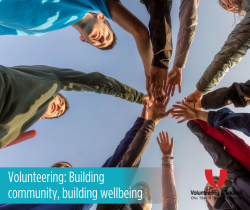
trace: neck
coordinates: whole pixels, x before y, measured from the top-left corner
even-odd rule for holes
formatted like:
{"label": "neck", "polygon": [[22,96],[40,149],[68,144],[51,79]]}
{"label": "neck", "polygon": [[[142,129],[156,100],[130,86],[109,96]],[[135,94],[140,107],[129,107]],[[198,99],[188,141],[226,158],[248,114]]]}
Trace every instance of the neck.
{"label": "neck", "polygon": [[73,27],[80,32],[83,27],[84,29],[84,27],[89,19],[91,18],[91,14],[89,13],[85,14],[85,15],[82,19],[75,23],[71,25]]}

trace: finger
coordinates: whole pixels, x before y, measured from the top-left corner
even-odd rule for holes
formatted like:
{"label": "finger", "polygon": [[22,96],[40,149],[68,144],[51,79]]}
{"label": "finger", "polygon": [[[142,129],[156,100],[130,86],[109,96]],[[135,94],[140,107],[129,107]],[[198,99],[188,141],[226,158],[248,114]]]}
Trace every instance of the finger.
{"label": "finger", "polygon": [[184,97],[184,100],[187,101],[187,99],[188,98]]}
{"label": "finger", "polygon": [[167,93],[168,95],[169,98],[170,96],[170,94],[173,87],[173,85],[170,85],[170,86]]}
{"label": "finger", "polygon": [[166,141],[166,138],[164,132],[162,130],[163,141]]}
{"label": "finger", "polygon": [[175,147],[174,146],[174,138],[172,136],[171,141],[171,148]]}
{"label": "finger", "polygon": [[183,114],[183,111],[172,111],[171,114]]}
{"label": "finger", "polygon": [[173,118],[176,117],[182,117],[184,115],[182,114],[172,114],[171,112],[171,114]]}
{"label": "finger", "polygon": [[162,141],[160,141],[162,144],[163,140],[161,133],[159,133],[160,139]]}
{"label": "finger", "polygon": [[169,144],[169,136],[168,132],[166,132],[167,141]]}
{"label": "finger", "polygon": [[155,78],[154,74],[150,73],[150,84],[156,83],[155,82]]}
{"label": "finger", "polygon": [[178,84],[179,93],[181,93],[181,83]]}
{"label": "finger", "polygon": [[170,98],[169,96],[164,103],[164,105],[168,105]]}
{"label": "finger", "polygon": [[177,122],[177,123],[181,123],[187,120],[184,119],[182,120]]}
{"label": "finger", "polygon": [[168,95],[168,89],[169,89],[171,85],[169,84],[168,83],[165,90],[165,94]]}
{"label": "finger", "polygon": [[161,142],[160,144],[160,142],[158,137],[157,136],[157,141],[160,147]]}
{"label": "finger", "polygon": [[173,97],[174,96],[175,86],[173,86],[172,92],[171,96]]}
{"label": "finger", "polygon": [[176,120],[181,118],[182,117],[177,117],[175,118]]}
{"label": "finger", "polygon": [[167,117],[174,109],[169,109],[166,113],[165,111],[165,116],[163,117]]}
{"label": "finger", "polygon": [[178,105],[171,105],[175,108],[184,109],[185,107]]}

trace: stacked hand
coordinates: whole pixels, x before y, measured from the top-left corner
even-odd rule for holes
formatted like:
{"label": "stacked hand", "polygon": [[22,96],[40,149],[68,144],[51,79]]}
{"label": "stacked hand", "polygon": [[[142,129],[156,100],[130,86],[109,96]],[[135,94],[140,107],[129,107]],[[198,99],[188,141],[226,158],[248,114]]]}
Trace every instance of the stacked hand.
{"label": "stacked hand", "polygon": [[152,95],[156,98],[161,97],[163,96],[163,92],[166,88],[168,76],[168,70],[166,69],[160,68],[155,66],[151,66],[150,75],[150,82],[152,85]]}
{"label": "stacked hand", "polygon": [[157,136],[157,141],[164,156],[165,155],[172,155],[173,151],[174,144],[173,137],[171,138],[171,142],[170,144],[169,137],[169,136],[167,132],[166,133],[166,137],[165,135],[163,131],[162,130],[162,134],[160,133],[159,132],[160,139],[160,141],[158,137]]}
{"label": "stacked hand", "polygon": [[200,111],[190,106],[182,100],[182,102],[176,102],[177,104],[181,104],[179,105],[173,105],[173,109],[179,109],[171,112],[172,118],[177,118],[175,119],[184,118],[181,120],[177,122],[180,123],[181,123],[187,120],[193,120],[198,118],[198,112]]}
{"label": "stacked hand", "polygon": [[174,92],[176,87],[176,85],[178,85],[179,93],[181,93],[181,88],[182,74],[182,70],[180,68],[173,66],[172,70],[169,72],[167,84],[165,92],[168,95],[166,96],[170,96],[171,93],[171,96],[174,96]]}
{"label": "stacked hand", "polygon": [[[187,120],[202,119],[200,120],[207,121],[208,113],[208,112],[198,110],[189,105],[185,102],[182,99],[182,102],[175,102],[180,105],[173,105],[173,107],[175,110],[171,112],[172,118],[178,119],[180,118],[184,118],[181,120],[177,122],[180,123],[181,123]],[[179,110],[176,110],[177,109]]]}
{"label": "stacked hand", "polygon": [[168,116],[174,109],[171,109],[166,112],[166,108],[169,102],[170,98],[169,97],[165,100],[157,100],[155,99],[152,105],[149,109],[151,113],[149,114],[151,115],[150,120],[154,121],[156,125],[161,119],[162,119]]}

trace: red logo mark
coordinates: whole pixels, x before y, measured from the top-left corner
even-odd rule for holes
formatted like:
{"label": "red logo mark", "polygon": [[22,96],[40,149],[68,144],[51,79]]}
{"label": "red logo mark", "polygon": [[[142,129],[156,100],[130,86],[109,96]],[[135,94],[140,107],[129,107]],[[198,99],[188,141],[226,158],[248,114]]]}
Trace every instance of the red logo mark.
{"label": "red logo mark", "polygon": [[[218,189],[218,188],[215,183],[213,178],[213,174],[211,169],[207,170],[205,170],[205,175],[207,180],[210,185],[217,189]],[[225,170],[220,170],[220,174],[217,184],[219,187],[220,188],[222,187],[226,180],[227,176],[227,170],[223,169]]]}

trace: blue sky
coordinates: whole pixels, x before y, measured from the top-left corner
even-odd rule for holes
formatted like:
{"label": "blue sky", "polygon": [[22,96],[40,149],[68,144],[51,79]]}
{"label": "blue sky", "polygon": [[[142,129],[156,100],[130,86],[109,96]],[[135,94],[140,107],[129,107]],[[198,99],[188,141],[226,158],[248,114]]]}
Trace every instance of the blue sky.
{"label": "blue sky", "polygon": [[[141,114],[142,106],[109,96],[92,93],[62,92],[68,98],[70,105],[69,111],[61,118],[53,120],[42,120],[36,123],[31,129],[37,130],[38,136],[32,140],[1,150],[0,155],[0,167],[48,167],[59,161],[68,161],[75,167],[100,167],[114,151],[119,142],[130,128],[136,119]],[[118,44],[112,51],[102,51],[80,41],[78,32],[72,27],[49,33],[40,37],[4,36],[0,37],[0,51],[1,65],[7,66],[24,65],[46,65],[65,68],[70,68],[88,73],[97,71],[117,79],[145,94],[145,79],[143,66],[132,36],[121,29],[115,23],[111,24],[118,37]],[[161,167],[161,153],[157,143],[156,138],[161,131],[168,131],[170,136],[174,138],[175,144],[174,151],[177,192],[179,209],[205,209],[205,202],[201,200],[192,200],[190,190],[203,190],[206,181],[204,171],[206,169],[213,169],[214,175],[219,175],[219,170],[213,163],[212,159],[205,150],[196,137],[190,132],[185,123],[179,124],[169,116],[159,123],[142,158],[141,167]],[[234,15],[223,10],[216,0],[207,1],[201,0],[198,10],[199,22],[186,66],[183,71],[182,94],[176,93],[170,101],[168,109],[177,101],[182,99],[194,91],[197,82],[215,55],[220,49],[233,28],[234,20]],[[234,82],[243,82],[247,81],[249,55],[246,55],[239,63],[231,69],[216,87],[217,88],[230,86]],[[122,3],[147,25],[149,18],[146,10],[139,0],[122,0]],[[173,1],[172,16],[172,28],[173,44],[175,49],[179,25],[178,13],[180,1]],[[249,107],[242,109],[229,106],[235,112],[249,112]],[[239,132],[235,132],[249,144],[250,139]],[[153,210],[162,209],[161,205],[154,205]],[[170,69],[173,63],[173,58],[170,63]]]}

